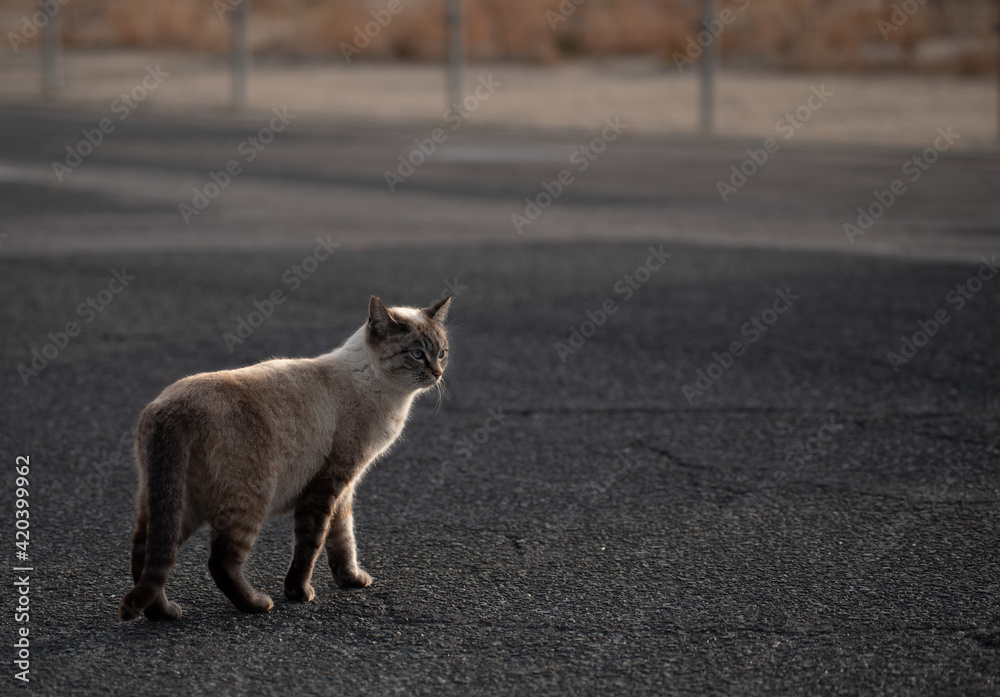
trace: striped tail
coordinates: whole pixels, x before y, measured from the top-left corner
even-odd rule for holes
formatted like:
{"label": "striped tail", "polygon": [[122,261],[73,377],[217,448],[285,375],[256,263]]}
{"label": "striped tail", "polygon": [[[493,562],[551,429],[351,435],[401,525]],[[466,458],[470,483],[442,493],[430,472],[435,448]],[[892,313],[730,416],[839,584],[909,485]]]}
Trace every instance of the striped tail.
{"label": "striped tail", "polygon": [[[146,508],[148,518],[144,543],[145,557],[140,578],[133,589],[123,597],[118,617],[123,621],[135,620],[148,608],[162,598],[162,603],[167,602],[163,590],[178,555],[184,511],[184,495],[191,443],[178,419],[163,418],[147,411],[139,421],[139,456],[144,468]],[[140,529],[135,544],[142,544]]]}

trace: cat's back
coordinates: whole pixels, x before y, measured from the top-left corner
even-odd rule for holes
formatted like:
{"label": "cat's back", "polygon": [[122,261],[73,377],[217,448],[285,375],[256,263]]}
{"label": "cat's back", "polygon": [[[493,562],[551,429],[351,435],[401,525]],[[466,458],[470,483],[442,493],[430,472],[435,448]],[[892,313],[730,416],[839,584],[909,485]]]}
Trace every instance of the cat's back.
{"label": "cat's back", "polygon": [[297,359],[277,358],[241,368],[200,373],[183,378],[169,385],[144,410],[139,422],[151,420],[181,422],[217,428],[223,425],[235,426],[242,430],[255,429],[260,432],[271,432],[279,419],[308,419],[319,410],[329,414],[325,404],[329,379],[326,371],[312,359]]}
{"label": "cat's back", "polygon": [[137,452],[141,463],[143,454],[158,442],[158,433],[167,432],[190,449],[189,484],[206,491],[215,490],[220,481],[231,479],[255,482],[267,488],[278,509],[282,510],[312,475],[328,453],[338,421],[338,411],[329,396],[327,371],[313,359],[274,359],[243,368],[202,373],[186,377],[168,386],[141,414],[137,431]]}

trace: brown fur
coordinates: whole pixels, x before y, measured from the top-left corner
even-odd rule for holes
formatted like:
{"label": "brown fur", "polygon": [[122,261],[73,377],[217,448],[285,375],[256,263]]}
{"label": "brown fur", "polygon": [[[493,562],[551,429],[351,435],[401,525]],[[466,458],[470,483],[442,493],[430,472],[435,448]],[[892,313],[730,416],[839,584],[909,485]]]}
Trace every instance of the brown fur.
{"label": "brown fur", "polygon": [[163,590],[181,545],[206,521],[213,530],[208,568],[219,589],[243,612],[266,612],[274,606],[270,598],[253,590],[241,570],[266,518],[294,511],[295,544],[293,558],[284,583],[285,596],[292,600],[309,601],[315,596],[310,581],[317,557],[325,544],[334,580],[342,587],[365,587],[372,578],[358,566],[353,528],[352,505],[355,486],[368,466],[389,448],[402,431],[415,395],[439,385],[447,360],[448,339],[443,324],[451,298],[424,309],[386,308],[377,297],[371,296],[368,322],[335,351],[311,359],[275,359],[240,369],[194,375],[174,383],[144,409],[138,421],[135,450],[140,477],[131,564],[135,587],[121,600],[120,619],[133,620],[143,613],[151,620],[179,619],[181,608],[168,601]]}

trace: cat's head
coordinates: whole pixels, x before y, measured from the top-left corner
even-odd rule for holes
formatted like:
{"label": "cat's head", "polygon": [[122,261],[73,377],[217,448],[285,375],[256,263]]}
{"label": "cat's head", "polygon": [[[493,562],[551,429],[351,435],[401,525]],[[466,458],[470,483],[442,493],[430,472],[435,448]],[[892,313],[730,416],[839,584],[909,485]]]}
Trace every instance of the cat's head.
{"label": "cat's head", "polygon": [[448,362],[448,338],[443,324],[451,303],[451,296],[429,307],[420,309],[405,307],[387,308],[379,298],[372,295],[369,304],[369,317],[366,327],[366,340],[372,351],[377,366],[389,381],[404,391],[421,391],[438,386]]}

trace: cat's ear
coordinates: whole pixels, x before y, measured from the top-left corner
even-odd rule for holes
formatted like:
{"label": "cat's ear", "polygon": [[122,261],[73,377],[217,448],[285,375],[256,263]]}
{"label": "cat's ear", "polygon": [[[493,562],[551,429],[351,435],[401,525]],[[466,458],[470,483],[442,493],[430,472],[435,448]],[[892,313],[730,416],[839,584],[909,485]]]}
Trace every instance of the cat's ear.
{"label": "cat's ear", "polygon": [[369,302],[369,315],[368,324],[373,335],[377,337],[383,337],[395,331],[400,331],[401,328],[398,322],[392,318],[387,309],[379,297],[372,295]]}
{"label": "cat's ear", "polygon": [[448,297],[429,307],[422,309],[422,312],[430,319],[440,322],[444,322],[451,304],[452,296],[449,295]]}

